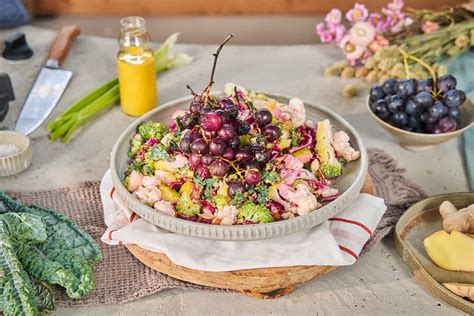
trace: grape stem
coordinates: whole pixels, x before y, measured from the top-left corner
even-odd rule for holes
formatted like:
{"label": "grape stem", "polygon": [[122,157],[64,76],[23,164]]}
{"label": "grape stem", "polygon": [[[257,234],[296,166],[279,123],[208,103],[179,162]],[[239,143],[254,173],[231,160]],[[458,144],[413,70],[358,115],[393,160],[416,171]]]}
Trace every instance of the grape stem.
{"label": "grape stem", "polygon": [[217,50],[213,55],[214,57],[214,61],[212,69],[210,81],[208,85],[204,90],[203,94],[205,94],[205,97],[204,106],[206,106],[208,101],[209,95],[211,88],[214,83],[214,77],[217,64],[218,57],[223,47],[233,36],[233,34],[230,34],[219,46]]}
{"label": "grape stem", "polygon": [[234,164],[234,162],[229,160],[222,157],[218,157],[218,159],[219,159],[228,163],[229,163],[229,164],[233,169],[234,167],[234,169],[236,173],[240,178],[242,180],[244,180],[244,176],[242,176],[241,172],[238,167]]}
{"label": "grape stem", "polygon": [[433,70],[428,64],[414,56],[407,53],[401,48],[399,48],[399,50],[404,57],[404,61],[407,79],[409,78],[408,63],[408,59],[410,59],[421,65],[427,69],[431,75],[433,80],[433,95],[436,96],[438,95],[437,91],[437,80],[435,72]]}
{"label": "grape stem", "polygon": [[196,94],[195,91],[189,86],[191,85],[187,85],[187,89],[190,90],[190,91],[193,96],[197,96],[197,92]]}

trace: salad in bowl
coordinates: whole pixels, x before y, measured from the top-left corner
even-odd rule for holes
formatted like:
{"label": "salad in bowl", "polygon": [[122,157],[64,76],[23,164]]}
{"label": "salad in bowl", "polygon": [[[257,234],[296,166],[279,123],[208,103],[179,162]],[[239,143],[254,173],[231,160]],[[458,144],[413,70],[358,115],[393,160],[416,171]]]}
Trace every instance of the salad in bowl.
{"label": "salad in bowl", "polygon": [[242,225],[267,223],[289,219],[317,211],[323,205],[337,198],[341,192],[331,185],[340,177],[344,177],[344,171],[348,164],[360,158],[360,152],[351,145],[350,138],[346,132],[334,130],[330,120],[313,121],[307,118],[304,104],[299,98],[292,98],[286,103],[282,103],[266,95],[245,89],[229,82],[225,87],[225,96],[221,97],[210,94],[207,87],[201,95],[192,91],[193,97],[188,109],[176,111],[168,125],[149,120],[138,125],[128,152],[130,160],[124,173],[123,184],[134,197],[158,212],[190,221],[215,225]]}

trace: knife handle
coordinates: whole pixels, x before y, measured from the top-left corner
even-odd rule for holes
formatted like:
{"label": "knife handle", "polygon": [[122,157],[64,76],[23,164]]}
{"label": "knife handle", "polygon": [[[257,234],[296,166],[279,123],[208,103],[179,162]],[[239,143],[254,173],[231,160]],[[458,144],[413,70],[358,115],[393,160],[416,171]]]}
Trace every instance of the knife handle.
{"label": "knife handle", "polygon": [[80,26],[72,25],[62,27],[57,36],[52,46],[47,59],[52,59],[57,61],[60,66],[67,56],[71,47],[72,43],[75,39],[80,33]]}

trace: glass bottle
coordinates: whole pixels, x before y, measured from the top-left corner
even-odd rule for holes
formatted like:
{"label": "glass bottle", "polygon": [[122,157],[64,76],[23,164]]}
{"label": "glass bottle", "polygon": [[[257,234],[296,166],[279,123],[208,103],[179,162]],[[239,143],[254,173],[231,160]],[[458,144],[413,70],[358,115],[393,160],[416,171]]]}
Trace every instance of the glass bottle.
{"label": "glass bottle", "polygon": [[156,76],[154,58],[152,50],[148,47],[149,37],[145,24],[145,20],[141,17],[125,17],[120,22],[120,35],[119,40],[120,50],[117,57],[119,86],[120,90],[120,97],[122,109],[126,114],[133,116],[140,116],[146,113],[155,107],[157,103]]}

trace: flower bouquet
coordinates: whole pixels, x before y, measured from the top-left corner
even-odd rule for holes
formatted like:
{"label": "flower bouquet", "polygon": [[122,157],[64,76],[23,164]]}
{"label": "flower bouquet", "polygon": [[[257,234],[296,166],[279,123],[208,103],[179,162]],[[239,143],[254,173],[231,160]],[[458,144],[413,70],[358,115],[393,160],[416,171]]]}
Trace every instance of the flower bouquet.
{"label": "flower bouquet", "polygon": [[473,2],[442,10],[424,10],[404,9],[403,0],[394,0],[379,12],[371,12],[362,4],[356,3],[354,7],[344,15],[347,21],[343,21],[343,13],[338,9],[332,9],[327,15],[324,22],[316,25],[316,32],[323,43],[335,43],[342,51],[347,59],[337,62],[325,70],[326,75],[337,76],[347,79],[354,77],[363,78],[370,82],[383,82],[389,78],[405,78],[407,74],[405,63],[412,63],[416,60],[424,61],[425,67],[420,63],[410,65],[409,77],[420,79],[428,78],[431,74],[426,65],[430,66],[438,76],[445,74],[448,70],[442,63],[463,53],[474,45],[474,7]]}

